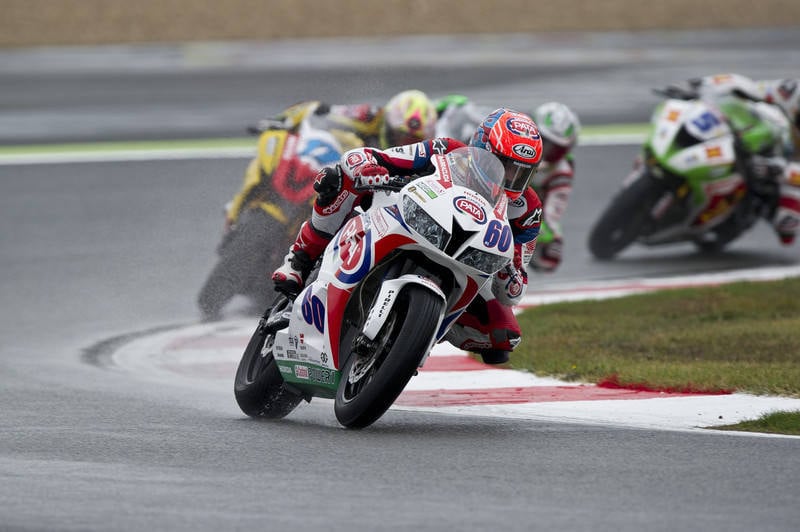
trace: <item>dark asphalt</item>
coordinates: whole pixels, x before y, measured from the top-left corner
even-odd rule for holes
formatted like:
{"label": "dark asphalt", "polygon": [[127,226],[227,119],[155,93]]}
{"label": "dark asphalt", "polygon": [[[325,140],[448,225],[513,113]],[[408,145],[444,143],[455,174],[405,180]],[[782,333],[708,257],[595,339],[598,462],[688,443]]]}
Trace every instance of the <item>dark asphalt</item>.
{"label": "dark asphalt", "polygon": [[[237,188],[246,160],[0,166],[0,406],[0,529],[5,530],[461,530],[617,530],[790,531],[800,519],[796,483],[800,472],[800,439],[656,431],[392,412],[366,431],[345,431],[338,426],[329,405],[315,401],[278,423],[257,423],[241,416],[229,391],[164,385],[82,362],[85,348],[115,335],[199,319],[193,300],[213,261],[213,251],[221,229],[221,208]],[[338,77],[339,90],[305,85],[317,77],[300,73],[285,85],[265,73],[219,74],[101,75],[84,84],[72,74],[27,74],[0,75],[0,132],[9,139],[6,118],[16,116],[25,135],[44,141],[83,138],[109,131],[131,139],[143,132],[181,134],[173,119],[202,122],[201,134],[221,134],[249,118],[255,109],[281,107],[287,95],[359,96],[368,93],[366,85],[351,88],[348,76]],[[798,246],[782,250],[764,223],[721,256],[700,257],[687,245],[658,251],[632,249],[612,263],[594,263],[585,248],[586,231],[628,168],[636,147],[584,147],[577,150],[579,175],[568,213],[565,265],[560,272],[537,283],[663,274],[797,263]],[[469,84],[494,97],[507,81],[516,99],[564,81],[612,97],[605,84],[643,93],[660,66],[609,69],[600,77],[590,65],[538,85],[535,74]],[[775,64],[765,61],[733,64],[737,69],[779,75]],[[691,57],[664,70],[669,75],[696,69]],[[409,71],[407,81],[415,87],[438,76]],[[386,93],[395,81],[367,73]],[[784,70],[798,71],[796,47]],[[618,95],[620,109],[639,97]],[[10,93],[5,82],[15,76],[18,83]],[[466,71],[453,84],[469,82]],[[118,90],[96,92],[98,84]],[[53,116],[58,128],[42,121]]]}

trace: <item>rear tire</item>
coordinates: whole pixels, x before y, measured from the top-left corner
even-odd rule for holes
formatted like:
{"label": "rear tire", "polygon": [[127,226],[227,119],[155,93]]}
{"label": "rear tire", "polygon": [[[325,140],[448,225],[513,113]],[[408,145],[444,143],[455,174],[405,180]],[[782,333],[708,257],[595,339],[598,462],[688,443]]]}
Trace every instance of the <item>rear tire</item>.
{"label": "rear tire", "polygon": [[612,258],[631,244],[640,236],[650,220],[650,211],[664,191],[651,177],[645,175],[639,178],[627,187],[621,190],[612,200],[595,223],[588,239],[588,246],[591,252],[597,259],[607,260]]}
{"label": "rear tire", "polygon": [[269,279],[271,272],[278,267],[289,246],[288,242],[276,241],[276,236],[285,234],[285,228],[276,220],[260,209],[252,209],[242,213],[234,234],[230,236],[230,240],[221,247],[218,260],[200,291],[198,297],[198,305],[204,316],[209,319],[217,318],[223,308],[235,295],[244,295],[252,298],[257,308],[263,308],[267,299],[272,293],[272,285]]}
{"label": "rear tire", "polygon": [[[237,403],[242,411],[248,416],[258,418],[277,419],[285,417],[300,403],[303,397],[287,390],[271,350],[271,343],[275,335],[267,330],[266,324],[263,319],[248,343],[238,367],[235,379],[234,392]],[[266,343],[267,349],[263,349]]]}
{"label": "rear tire", "polygon": [[341,354],[348,358],[342,370],[342,378],[337,391],[334,408],[337,419],[343,426],[350,428],[363,428],[373,423],[384,414],[400,394],[416,371],[431,340],[435,335],[443,304],[440,298],[428,290],[418,285],[410,285],[404,289],[377,338],[377,348],[370,358],[349,351]]}

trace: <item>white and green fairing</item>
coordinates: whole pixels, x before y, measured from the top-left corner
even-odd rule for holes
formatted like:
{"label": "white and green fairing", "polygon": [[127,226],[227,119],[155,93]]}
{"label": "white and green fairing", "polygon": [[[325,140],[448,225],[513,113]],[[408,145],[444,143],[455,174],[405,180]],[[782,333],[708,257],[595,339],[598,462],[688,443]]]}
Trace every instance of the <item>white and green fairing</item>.
{"label": "white and green fairing", "polygon": [[729,179],[735,175],[736,179],[741,180],[735,169],[736,157],[733,132],[724,117],[719,110],[701,101],[668,100],[658,105],[652,117],[650,133],[644,146],[646,161],[651,158],[655,159],[654,169],[657,173],[660,169],[684,178],[692,191],[693,202],[698,206],[707,202],[706,190],[709,183]]}

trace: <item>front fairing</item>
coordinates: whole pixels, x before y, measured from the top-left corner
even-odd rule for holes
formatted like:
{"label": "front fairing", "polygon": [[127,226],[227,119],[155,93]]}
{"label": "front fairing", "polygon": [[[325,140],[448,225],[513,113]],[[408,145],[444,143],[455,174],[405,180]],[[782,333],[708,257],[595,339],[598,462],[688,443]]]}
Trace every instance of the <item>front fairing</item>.
{"label": "front fairing", "polygon": [[688,202],[688,212],[683,225],[699,232],[724,220],[744,196],[746,185],[744,178],[738,171],[734,136],[726,119],[717,108],[701,101],[667,100],[656,109],[653,116],[651,130],[644,148],[644,163],[650,175],[663,181],[677,195],[679,200]]}

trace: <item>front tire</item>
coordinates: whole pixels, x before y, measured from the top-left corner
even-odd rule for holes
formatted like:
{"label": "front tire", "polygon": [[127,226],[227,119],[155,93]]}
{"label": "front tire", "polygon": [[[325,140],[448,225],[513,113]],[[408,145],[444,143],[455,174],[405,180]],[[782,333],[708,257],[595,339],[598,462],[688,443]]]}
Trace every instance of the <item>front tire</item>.
{"label": "front tire", "polygon": [[608,260],[612,258],[631,244],[640,236],[650,221],[650,211],[663,193],[663,189],[650,177],[646,175],[637,179],[627,187],[621,190],[611,201],[594,225],[588,240],[588,246],[591,252],[597,259]]}
{"label": "front tire", "polygon": [[258,418],[277,419],[285,417],[300,403],[303,397],[287,390],[271,350],[271,344],[275,334],[269,331],[263,318],[247,345],[238,367],[235,379],[234,392],[237,403],[242,411],[248,416]]}
{"label": "front tire", "polygon": [[436,331],[443,305],[441,299],[427,289],[417,285],[410,285],[404,289],[377,338],[374,351],[367,356],[352,352],[342,353],[347,359],[342,371],[342,378],[337,391],[334,408],[337,419],[343,426],[350,428],[363,428],[375,422],[394,402],[416,371]]}

